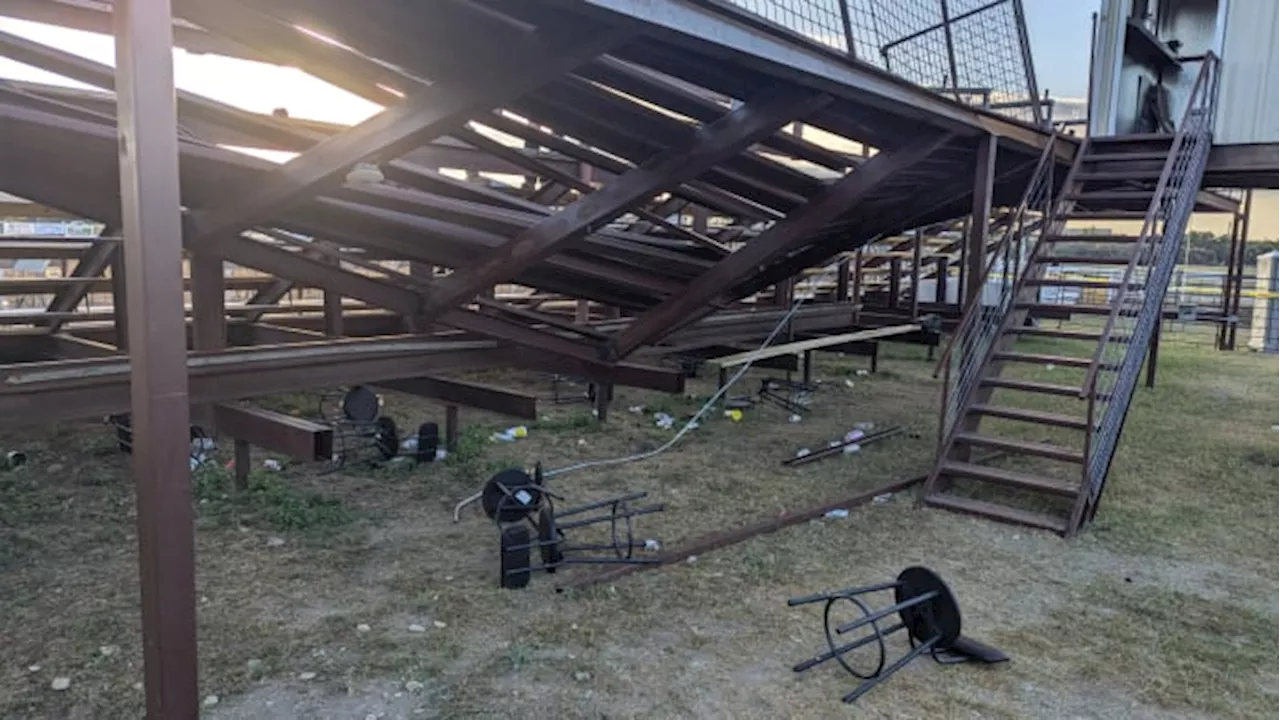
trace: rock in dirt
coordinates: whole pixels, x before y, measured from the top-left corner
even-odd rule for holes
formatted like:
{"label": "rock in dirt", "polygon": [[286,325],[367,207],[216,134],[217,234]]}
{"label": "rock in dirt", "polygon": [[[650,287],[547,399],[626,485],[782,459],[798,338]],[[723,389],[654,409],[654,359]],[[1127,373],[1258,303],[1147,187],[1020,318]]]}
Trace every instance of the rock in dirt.
{"label": "rock in dirt", "polygon": [[365,623],[361,623],[356,626],[357,632],[364,633],[371,631],[371,626]]}
{"label": "rock in dirt", "polygon": [[210,694],[203,699],[202,704],[203,708],[211,708],[215,706],[219,703],[220,698],[215,694]]}
{"label": "rock in dirt", "polygon": [[300,672],[297,679],[304,681],[309,681],[314,679],[318,676],[316,672]]}
{"label": "rock in dirt", "polygon": [[425,687],[424,683],[415,680],[411,680],[406,682],[404,686],[406,691],[411,692],[418,692],[424,689]]}
{"label": "rock in dirt", "polygon": [[66,691],[71,685],[71,678],[62,676],[53,679],[50,685],[51,689],[57,691]]}
{"label": "rock in dirt", "polygon": [[426,631],[426,627],[420,624],[411,624],[408,626],[408,630],[413,633],[423,633]]}

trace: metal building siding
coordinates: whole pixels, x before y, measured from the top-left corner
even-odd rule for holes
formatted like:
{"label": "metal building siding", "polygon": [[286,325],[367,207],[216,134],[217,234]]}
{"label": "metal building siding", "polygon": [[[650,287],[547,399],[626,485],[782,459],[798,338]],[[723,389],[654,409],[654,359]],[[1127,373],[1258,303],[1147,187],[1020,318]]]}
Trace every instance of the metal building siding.
{"label": "metal building siding", "polygon": [[1095,38],[1090,102],[1093,106],[1089,134],[1095,136],[1115,134],[1115,98],[1118,88],[1121,56],[1124,40],[1125,4],[1119,0],[1102,0],[1099,10],[1097,30]]}
{"label": "metal building siding", "polygon": [[1223,37],[1223,72],[1220,86],[1214,140],[1215,144],[1274,143],[1280,141],[1280,36],[1277,29],[1280,18],[1280,4],[1275,0],[1230,0]]}

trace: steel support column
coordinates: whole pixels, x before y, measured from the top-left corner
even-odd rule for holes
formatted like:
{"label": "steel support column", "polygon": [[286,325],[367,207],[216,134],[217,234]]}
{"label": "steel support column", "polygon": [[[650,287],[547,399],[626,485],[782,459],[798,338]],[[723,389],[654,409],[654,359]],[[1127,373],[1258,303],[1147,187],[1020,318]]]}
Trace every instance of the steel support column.
{"label": "steel support column", "polygon": [[[1244,271],[1244,262],[1249,234],[1249,229],[1253,204],[1253,190],[1249,188],[1246,192],[1240,231],[1240,241],[1238,248],[1237,272],[1235,278],[1235,286],[1232,299],[1231,315],[1239,317]],[[1227,349],[1236,350],[1238,322],[1231,324],[1227,339]]]}
{"label": "steel support column", "polygon": [[993,135],[986,135],[980,139],[976,157],[971,220],[968,226],[967,244],[965,253],[967,266],[964,288],[964,301],[966,305],[980,295],[986,259],[986,245],[989,229],[997,151],[997,138]]}
{"label": "steel support column", "polygon": [[146,705],[148,718],[195,718],[198,714],[193,528],[189,475],[189,417],[186,360],[176,106],[173,78],[171,9],[169,0],[115,0],[113,21],[116,35],[117,101],[124,253],[130,285],[128,299],[133,444],[132,463],[136,487]]}

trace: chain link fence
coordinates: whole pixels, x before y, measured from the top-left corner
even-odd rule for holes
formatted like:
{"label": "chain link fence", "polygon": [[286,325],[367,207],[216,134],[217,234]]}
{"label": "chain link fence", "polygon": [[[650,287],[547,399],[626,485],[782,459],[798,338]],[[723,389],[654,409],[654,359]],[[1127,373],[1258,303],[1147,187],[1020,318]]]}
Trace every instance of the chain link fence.
{"label": "chain link fence", "polygon": [[1048,121],[1036,82],[1020,0],[726,0],[743,11],[813,42],[887,71],[920,86],[968,104],[979,105],[1013,118],[1042,125]]}

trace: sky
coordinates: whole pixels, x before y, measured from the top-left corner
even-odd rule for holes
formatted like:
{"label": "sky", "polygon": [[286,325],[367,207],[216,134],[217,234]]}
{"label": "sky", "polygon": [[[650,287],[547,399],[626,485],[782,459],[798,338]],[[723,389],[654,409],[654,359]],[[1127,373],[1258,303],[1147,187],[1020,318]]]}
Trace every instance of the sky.
{"label": "sky", "polygon": [[1089,57],[1091,46],[1092,13],[1098,9],[1099,3],[1082,0],[1023,0],[1026,21],[1038,83],[1042,92],[1047,88],[1054,97],[1084,98],[1087,94]]}

